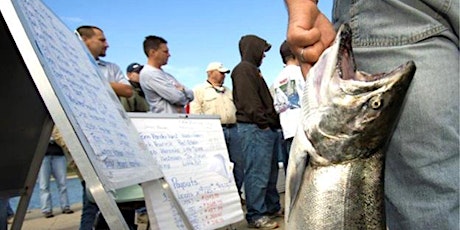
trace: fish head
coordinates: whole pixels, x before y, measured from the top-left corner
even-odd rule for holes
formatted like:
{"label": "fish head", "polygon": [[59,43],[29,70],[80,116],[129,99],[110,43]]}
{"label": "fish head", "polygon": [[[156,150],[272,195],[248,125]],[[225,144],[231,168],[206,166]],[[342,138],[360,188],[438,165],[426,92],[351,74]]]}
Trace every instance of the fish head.
{"label": "fish head", "polygon": [[305,94],[303,98],[303,109],[304,116],[303,125],[305,133],[315,150],[311,157],[312,163],[325,164],[338,163],[360,157],[366,157],[384,147],[390,138],[400,113],[406,93],[413,78],[416,69],[413,61],[409,61],[388,73],[369,74],[365,72],[357,70],[352,49],[352,35],[351,28],[345,23],[339,30],[334,44],[323,53],[319,60],[309,72],[306,79]]}

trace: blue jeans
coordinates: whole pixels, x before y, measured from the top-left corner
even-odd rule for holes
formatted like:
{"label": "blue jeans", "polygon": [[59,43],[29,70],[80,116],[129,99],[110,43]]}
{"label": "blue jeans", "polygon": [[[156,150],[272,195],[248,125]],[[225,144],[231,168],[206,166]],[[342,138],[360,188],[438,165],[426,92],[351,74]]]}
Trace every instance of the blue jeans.
{"label": "blue jeans", "polygon": [[247,210],[246,219],[248,222],[252,222],[266,215],[273,214],[281,209],[280,202],[280,197],[277,191],[276,186],[278,175],[277,151],[278,141],[278,136],[277,132],[270,129],[263,130],[259,128],[254,124],[242,123],[238,123],[238,130],[241,140],[242,149],[245,156],[245,172],[244,181],[246,201]]}
{"label": "blue jeans", "polygon": [[277,129],[276,131],[278,140],[277,141],[278,145],[276,147],[275,145],[276,152],[277,162],[282,162],[284,165],[284,163],[287,158],[287,154],[284,143],[284,138],[283,134],[282,129]]}
{"label": "blue jeans", "polygon": [[393,229],[459,229],[459,56],[458,32],[459,24],[459,0],[408,0],[404,1],[396,0],[379,1],[359,0],[341,0],[334,3],[334,17],[336,25],[349,21],[353,31],[353,46],[358,69],[371,73],[386,72],[412,59],[418,67],[406,98],[406,102],[398,124],[390,142],[386,155],[385,170],[385,202],[388,228]]}
{"label": "blue jeans", "polygon": [[241,149],[240,139],[238,133],[238,129],[235,125],[235,127],[228,128],[224,127],[223,130],[224,135],[226,144],[228,151],[230,160],[234,165],[233,173],[234,175],[236,185],[239,193],[241,194],[241,190],[243,182],[244,176],[244,156]]}
{"label": "blue jeans", "polygon": [[99,209],[96,203],[92,202],[88,199],[88,194],[87,194],[86,185],[85,181],[81,182],[83,188],[82,197],[82,202],[83,204],[79,230],[90,230],[92,229],[97,215],[99,211]]}
{"label": "blue jeans", "polygon": [[9,200],[9,199],[4,197],[0,197],[0,230],[7,230],[7,216],[8,218],[7,212],[7,208]]}
{"label": "blue jeans", "polygon": [[11,206],[10,201],[9,203],[9,199],[8,198],[7,207],[7,217],[11,217],[15,215],[15,213]]}
{"label": "blue jeans", "polygon": [[53,205],[52,205],[50,189],[50,179],[52,174],[54,177],[58,188],[61,211],[65,209],[65,208],[69,208],[69,201],[67,193],[66,179],[67,175],[67,164],[65,156],[44,155],[46,156],[43,159],[39,175],[40,200],[41,204],[41,212],[52,212]]}
{"label": "blue jeans", "polygon": [[287,170],[289,159],[289,155],[293,140],[293,137],[286,139],[283,141],[284,153],[285,154],[283,158],[284,169],[285,173],[285,175]]}

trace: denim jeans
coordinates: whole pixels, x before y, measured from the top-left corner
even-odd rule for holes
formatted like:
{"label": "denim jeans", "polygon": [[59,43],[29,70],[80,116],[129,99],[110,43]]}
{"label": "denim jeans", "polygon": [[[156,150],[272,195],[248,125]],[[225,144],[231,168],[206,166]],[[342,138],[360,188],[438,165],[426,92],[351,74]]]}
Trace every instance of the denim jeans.
{"label": "denim jeans", "polygon": [[283,162],[285,174],[286,174],[287,169],[289,160],[289,155],[291,148],[293,140],[293,137],[286,139],[283,142],[284,153]]}
{"label": "denim jeans", "polygon": [[277,151],[276,147],[279,145],[277,132],[273,130],[269,129],[264,130],[259,128],[254,124],[242,123],[238,123],[238,130],[241,140],[242,149],[245,156],[245,170],[244,181],[247,211],[246,218],[247,222],[252,222],[266,215],[272,214],[280,210],[280,197],[276,188],[278,174]]}
{"label": "denim jeans", "polygon": [[408,0],[404,1],[394,0],[380,1],[358,0],[335,1],[334,10],[334,19],[336,26],[344,22],[350,22],[353,32],[353,46],[358,69],[372,73],[387,72],[412,59],[418,67],[406,98],[406,102],[398,124],[390,142],[386,155],[385,170],[385,193],[387,222],[389,229],[459,229],[459,78],[459,48],[458,39],[459,17],[459,0]]}
{"label": "denim jeans", "polygon": [[7,230],[7,216],[8,218],[7,212],[7,208],[9,200],[8,198],[4,197],[0,197],[0,230]]}
{"label": "denim jeans", "polygon": [[81,182],[83,190],[82,195],[82,200],[83,205],[82,210],[79,229],[82,230],[90,230],[92,229],[97,215],[99,211],[99,209],[96,203],[90,201],[88,198],[87,190],[85,181]]}
{"label": "denim jeans", "polygon": [[68,199],[66,182],[67,178],[67,165],[65,156],[46,155],[43,159],[39,174],[39,184],[40,192],[41,212],[52,212],[53,205],[52,205],[50,189],[50,180],[52,174],[55,179],[58,190],[61,210],[64,210],[65,208],[69,208],[69,199]]}
{"label": "denim jeans", "polygon": [[275,145],[276,152],[275,157],[277,158],[277,162],[281,162],[284,163],[284,162],[287,158],[287,154],[284,143],[284,138],[282,129],[278,129],[274,131],[276,131],[278,140],[277,141],[278,145],[276,147]]}
{"label": "denim jeans", "polygon": [[15,213],[12,207],[11,206],[10,201],[9,203],[9,199],[8,198],[7,207],[7,217],[11,217],[15,215]]}
{"label": "denim jeans", "polygon": [[241,149],[240,139],[238,133],[238,129],[236,126],[229,128],[223,127],[223,131],[227,148],[228,150],[230,160],[234,165],[233,173],[234,175],[236,185],[239,193],[241,194],[241,190],[243,182],[244,176],[244,156]]}

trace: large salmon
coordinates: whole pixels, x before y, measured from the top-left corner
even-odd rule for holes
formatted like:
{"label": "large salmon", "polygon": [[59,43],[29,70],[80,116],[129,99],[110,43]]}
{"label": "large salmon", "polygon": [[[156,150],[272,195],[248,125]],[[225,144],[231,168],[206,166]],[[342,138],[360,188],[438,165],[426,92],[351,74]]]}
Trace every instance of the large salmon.
{"label": "large salmon", "polygon": [[300,127],[294,139],[291,149],[287,172],[286,187],[286,220],[287,229],[386,229],[384,206],[383,185],[384,154],[386,145],[391,136],[401,110],[405,96],[415,72],[415,64],[411,61],[404,64],[389,73],[369,74],[356,70],[351,44],[352,37],[351,30],[348,25],[343,25],[339,30],[334,44],[323,53],[319,60],[307,75],[305,91],[303,98],[303,115]]}

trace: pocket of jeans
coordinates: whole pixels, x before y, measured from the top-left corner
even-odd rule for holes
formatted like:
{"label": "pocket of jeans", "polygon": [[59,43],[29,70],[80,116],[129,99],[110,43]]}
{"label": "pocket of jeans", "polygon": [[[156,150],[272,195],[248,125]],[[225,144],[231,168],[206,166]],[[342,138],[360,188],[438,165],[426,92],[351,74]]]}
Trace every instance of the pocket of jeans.
{"label": "pocket of jeans", "polygon": [[336,27],[345,22],[349,23],[353,32],[353,45],[357,47],[364,47],[368,46],[381,47],[398,46],[412,44],[448,30],[448,24],[444,18],[440,17],[440,12],[444,12],[449,4],[451,0],[431,1],[427,0],[423,1],[406,1],[407,3],[398,0],[376,1],[359,0],[357,1],[336,1],[333,10],[333,20]]}

